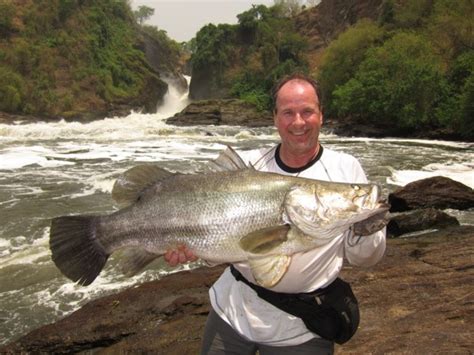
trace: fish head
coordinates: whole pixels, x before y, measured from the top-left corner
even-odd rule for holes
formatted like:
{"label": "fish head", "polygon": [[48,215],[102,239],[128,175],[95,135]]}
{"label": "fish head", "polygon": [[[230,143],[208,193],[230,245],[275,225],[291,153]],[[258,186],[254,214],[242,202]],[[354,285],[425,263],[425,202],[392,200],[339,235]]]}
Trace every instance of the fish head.
{"label": "fish head", "polygon": [[381,206],[380,197],[381,199],[381,190],[379,186],[375,184],[338,183],[337,183],[328,183],[324,184],[315,184],[306,192],[314,196],[315,203],[313,205],[314,212],[321,218],[326,219],[343,218],[352,215],[363,213],[365,211],[377,209]]}
{"label": "fish head", "polygon": [[328,183],[314,182],[316,183],[293,186],[285,198],[284,215],[284,220],[293,225],[306,234],[326,241],[338,234],[342,233],[355,223],[388,209],[388,205],[379,201],[381,190],[379,186],[371,184]]}
{"label": "fish head", "polygon": [[380,202],[381,194],[381,190],[379,186],[374,184],[350,184],[348,194],[348,198],[351,199],[352,203],[360,209],[373,209],[377,207]]}

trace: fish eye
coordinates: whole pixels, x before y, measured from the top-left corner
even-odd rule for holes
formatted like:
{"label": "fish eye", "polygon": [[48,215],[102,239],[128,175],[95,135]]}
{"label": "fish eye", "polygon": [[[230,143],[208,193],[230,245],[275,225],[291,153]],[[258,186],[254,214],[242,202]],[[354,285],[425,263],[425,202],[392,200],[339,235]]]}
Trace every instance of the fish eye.
{"label": "fish eye", "polygon": [[357,191],[360,190],[360,186],[358,185],[352,185],[352,188]]}

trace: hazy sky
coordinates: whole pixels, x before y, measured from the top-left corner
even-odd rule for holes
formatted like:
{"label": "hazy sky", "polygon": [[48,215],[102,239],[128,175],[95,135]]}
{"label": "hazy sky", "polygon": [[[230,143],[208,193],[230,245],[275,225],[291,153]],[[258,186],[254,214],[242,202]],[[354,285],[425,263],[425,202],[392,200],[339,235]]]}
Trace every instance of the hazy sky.
{"label": "hazy sky", "polygon": [[156,26],[160,29],[167,31],[169,37],[179,42],[183,41],[187,41],[194,37],[200,28],[210,23],[216,24],[225,23],[233,24],[237,23],[236,15],[241,13],[251,8],[252,4],[264,4],[268,6],[275,4],[273,0],[209,0],[205,1],[199,0],[131,0],[132,7],[135,11],[139,6],[144,5],[155,9],[154,15],[145,23]]}

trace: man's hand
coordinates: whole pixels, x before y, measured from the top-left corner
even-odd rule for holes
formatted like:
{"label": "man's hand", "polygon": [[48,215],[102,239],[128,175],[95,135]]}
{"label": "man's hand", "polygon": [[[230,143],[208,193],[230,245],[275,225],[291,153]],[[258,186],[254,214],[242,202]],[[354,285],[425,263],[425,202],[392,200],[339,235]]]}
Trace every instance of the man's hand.
{"label": "man's hand", "polygon": [[353,225],[353,229],[354,235],[360,236],[364,236],[372,234],[382,229],[388,224],[389,220],[389,216],[388,211],[384,211],[360,222],[358,222]]}
{"label": "man's hand", "polygon": [[175,266],[179,264],[183,264],[191,261],[195,261],[199,258],[192,253],[185,245],[179,245],[177,249],[169,250],[165,253],[164,258],[166,262],[167,262],[169,266]]}

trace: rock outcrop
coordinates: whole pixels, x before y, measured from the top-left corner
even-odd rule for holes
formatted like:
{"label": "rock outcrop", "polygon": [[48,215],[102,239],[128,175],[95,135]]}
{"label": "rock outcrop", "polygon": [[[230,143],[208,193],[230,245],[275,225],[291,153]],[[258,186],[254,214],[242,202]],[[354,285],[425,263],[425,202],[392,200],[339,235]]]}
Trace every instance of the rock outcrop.
{"label": "rock outcrop", "polygon": [[252,127],[256,127],[269,126],[273,124],[273,119],[271,114],[257,111],[255,107],[251,104],[237,99],[228,99],[224,100],[205,100],[193,102],[183,110],[167,120],[167,124],[172,124],[180,126],[199,125],[232,125]]}
{"label": "rock outcrop", "polygon": [[309,39],[310,50],[317,51],[326,48],[332,40],[362,18],[368,18],[376,21],[379,16],[382,0],[323,0],[318,5],[299,14],[295,19],[295,23],[297,31]]}
{"label": "rock outcrop", "polygon": [[455,217],[451,216],[444,212],[433,208],[428,208],[424,209],[421,209],[394,214],[390,216],[390,220],[387,226],[387,234],[394,237],[409,233],[432,229],[441,229],[453,226],[458,226],[459,222]]}
{"label": "rock outcrop", "polygon": [[452,209],[464,210],[474,208],[474,193],[473,189],[461,183],[445,177],[437,176],[412,182],[388,195],[388,199],[391,206],[390,212],[398,212],[416,209],[433,207],[439,209],[454,208]]}

